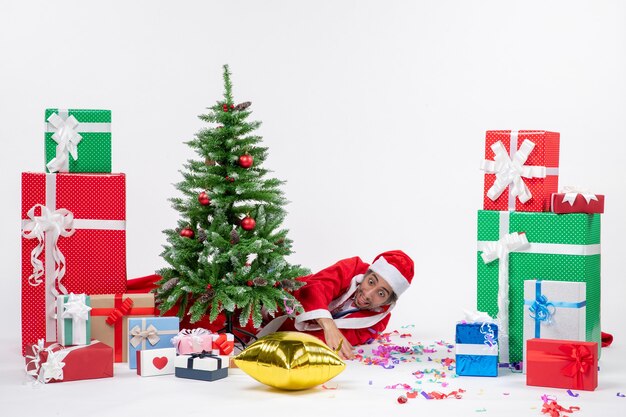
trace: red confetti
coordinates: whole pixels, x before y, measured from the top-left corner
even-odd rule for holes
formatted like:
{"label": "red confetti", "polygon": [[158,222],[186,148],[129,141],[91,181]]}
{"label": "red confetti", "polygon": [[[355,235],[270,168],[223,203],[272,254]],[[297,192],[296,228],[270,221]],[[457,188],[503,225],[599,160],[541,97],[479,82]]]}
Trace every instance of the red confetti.
{"label": "red confetti", "polygon": [[549,417],[560,417],[563,415],[560,413],[571,413],[580,410],[580,407],[574,406],[568,407],[570,408],[565,408],[560,405],[555,401],[552,401],[543,403],[542,413],[551,415]]}
{"label": "red confetti", "polygon": [[407,398],[406,397],[401,395],[397,399],[397,401],[399,404],[403,404],[407,402]]}
{"label": "red confetti", "polygon": [[416,398],[418,394],[418,392],[417,391],[413,391],[411,392],[407,392],[406,395],[407,398]]}

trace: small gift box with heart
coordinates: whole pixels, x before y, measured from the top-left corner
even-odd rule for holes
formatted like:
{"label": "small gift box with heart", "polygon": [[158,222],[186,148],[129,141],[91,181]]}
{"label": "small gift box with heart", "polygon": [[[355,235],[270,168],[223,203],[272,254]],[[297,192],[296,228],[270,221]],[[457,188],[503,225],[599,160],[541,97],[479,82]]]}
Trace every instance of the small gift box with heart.
{"label": "small gift box with heart", "polygon": [[461,322],[456,324],[456,373],[460,376],[498,376],[498,327],[489,316],[483,313],[487,318],[476,322]]}
{"label": "small gift box with heart", "polygon": [[579,189],[575,187],[567,186],[559,193],[552,193],[552,212],[559,214],[580,213],[594,214],[593,213],[604,213],[604,195],[592,193],[586,190]]}
{"label": "small gift box with heart", "polygon": [[63,345],[89,345],[91,341],[90,304],[90,297],[83,294],[75,294],[71,293],[68,295],[62,295],[57,298],[57,342]]}
{"label": "small gift box with heart", "polygon": [[150,350],[171,347],[171,342],[172,336],[178,334],[179,330],[179,317],[151,317],[147,318],[128,318],[128,352],[129,368],[134,370],[137,366],[137,356],[136,352],[139,350]]}
{"label": "small gift box with heart", "polygon": [[218,355],[208,352],[202,352],[189,355],[180,355],[175,358],[175,376],[181,378],[194,379],[208,381],[214,381],[228,377],[229,361],[229,356]]}
{"label": "small gift box with heart", "polygon": [[186,354],[199,353],[203,351],[211,352],[213,348],[213,334],[207,330],[202,328],[192,329],[193,330],[184,329],[171,339],[171,341],[175,348],[178,354]]}
{"label": "small gift box with heart", "polygon": [[92,340],[90,345],[80,345],[72,347],[65,347],[56,343],[45,343],[42,338],[28,349],[33,353],[27,352],[26,359],[26,373],[35,378],[37,383],[62,382],[111,377],[113,376],[113,353],[112,348],[96,340]]}
{"label": "small gift box with heart", "polygon": [[527,375],[527,385],[578,390],[587,390],[592,391],[596,389],[598,382],[598,347],[596,342],[585,342],[565,340],[545,339],[529,339],[527,343],[527,360],[525,364]]}
{"label": "small gift box with heart", "polygon": [[136,351],[137,369],[137,374],[141,376],[152,376],[169,375],[174,374],[175,367],[176,349],[174,348],[161,348],[163,349],[140,350]]}
{"label": "small gift box with heart", "polygon": [[59,109],[45,109],[45,151],[47,172],[74,172],[97,173],[110,173],[112,156],[111,145],[111,110]]}

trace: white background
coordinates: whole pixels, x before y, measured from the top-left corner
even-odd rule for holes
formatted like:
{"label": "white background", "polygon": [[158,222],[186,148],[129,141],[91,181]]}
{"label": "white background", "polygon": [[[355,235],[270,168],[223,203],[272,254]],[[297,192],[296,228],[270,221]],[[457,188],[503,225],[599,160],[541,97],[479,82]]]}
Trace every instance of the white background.
{"label": "white background", "polygon": [[289,213],[286,223],[296,252],[289,260],[317,270],[345,257],[360,255],[366,262],[384,250],[402,248],[416,260],[416,279],[394,312],[391,328],[413,322],[417,339],[452,339],[455,321],[461,318],[462,308],[475,308],[476,212],[482,205],[483,175],[477,168],[484,152],[485,129],[543,129],[561,132],[560,185],[579,185],[608,196],[602,222],[602,328],[618,336],[612,350],[624,351],[625,284],[623,266],[626,204],[624,150],[626,102],[626,4],[616,1],[260,1],[140,1],[99,2],[71,1],[3,1],[0,11],[0,121],[2,202],[0,209],[3,279],[1,351],[11,365],[18,359],[20,326],[20,172],[44,170],[43,117],[45,107],[100,108],[113,110],[113,171],[127,173],[127,245],[129,278],[150,274],[165,265],[158,255],[165,240],[160,231],[176,225],[177,213],[168,205],[183,162],[195,155],[185,144],[204,124],[195,117],[222,97],[222,64],[230,63],[236,102],[252,101],[253,118],[264,122],[260,130],[270,154],[265,166],[284,181]]}

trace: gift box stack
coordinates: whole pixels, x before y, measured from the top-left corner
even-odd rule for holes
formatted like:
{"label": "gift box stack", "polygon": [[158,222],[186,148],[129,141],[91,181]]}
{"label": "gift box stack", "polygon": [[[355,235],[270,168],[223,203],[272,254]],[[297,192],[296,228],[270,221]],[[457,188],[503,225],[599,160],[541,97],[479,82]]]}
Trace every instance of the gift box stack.
{"label": "gift box stack", "polygon": [[[57,381],[112,376],[112,351],[110,346],[92,339],[95,335],[91,330],[91,294],[124,293],[126,286],[125,216],[125,174],[111,174],[111,112],[107,110],[84,110],[48,109],[45,113],[45,148],[46,172],[22,174],[22,353],[34,353],[28,356],[29,372],[39,375],[39,368],[53,369],[52,363],[64,361],[53,377],[42,375],[40,379]],[[93,367],[73,366],[87,356]]]}
{"label": "gift box stack", "polygon": [[[536,350],[543,352],[541,356],[554,361],[554,355],[544,352],[569,352],[590,349],[597,360],[600,343],[600,215],[603,211],[604,198],[581,190],[568,189],[558,193],[560,134],[555,132],[527,130],[517,131],[500,130],[486,132],[485,157],[481,167],[485,172],[483,210],[478,211],[477,296],[477,309],[497,318],[499,333],[499,362],[511,364],[524,361],[526,342],[533,338],[533,343],[528,342],[528,380],[540,385],[546,368],[531,364],[537,360]],[[563,376],[571,386],[572,377]],[[560,346],[550,347],[555,339]],[[584,342],[592,342],[593,348],[588,347]]]}

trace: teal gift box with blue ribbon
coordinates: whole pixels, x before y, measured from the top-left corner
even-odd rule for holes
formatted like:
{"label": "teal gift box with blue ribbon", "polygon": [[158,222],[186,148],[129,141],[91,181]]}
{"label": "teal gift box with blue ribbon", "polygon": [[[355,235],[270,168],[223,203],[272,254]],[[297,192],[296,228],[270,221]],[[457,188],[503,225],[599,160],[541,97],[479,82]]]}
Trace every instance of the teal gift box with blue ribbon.
{"label": "teal gift box with blue ribbon", "polygon": [[526,341],[533,338],[567,340],[586,341],[586,295],[587,287],[585,282],[565,282],[545,280],[525,280],[524,285],[524,306],[523,327],[524,349],[524,362],[526,362]]}
{"label": "teal gift box with blue ribbon", "polygon": [[456,373],[460,376],[498,376],[498,326],[493,323],[481,322],[483,323],[457,323],[456,330]]}

